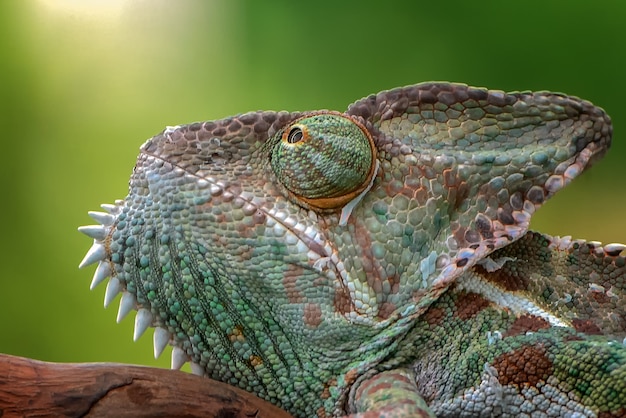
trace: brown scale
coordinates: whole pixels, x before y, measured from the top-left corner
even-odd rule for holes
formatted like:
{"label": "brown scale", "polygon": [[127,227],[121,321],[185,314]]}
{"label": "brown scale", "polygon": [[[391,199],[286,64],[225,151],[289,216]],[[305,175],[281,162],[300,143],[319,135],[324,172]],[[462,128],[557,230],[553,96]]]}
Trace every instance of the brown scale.
{"label": "brown scale", "polygon": [[536,386],[538,383],[546,380],[553,374],[554,368],[552,361],[546,355],[546,349],[539,343],[531,346],[525,346],[515,350],[502,354],[494,359],[491,365],[497,370],[499,382],[503,385]]}
{"label": "brown scale", "polygon": [[503,338],[511,336],[522,335],[526,334],[528,332],[536,332],[542,329],[547,329],[551,327],[548,321],[543,318],[533,315],[525,314],[517,318],[513,322],[506,331],[502,333]]}
{"label": "brown scale", "polygon": [[455,302],[455,307],[456,309],[455,314],[460,320],[465,321],[469,320],[491,305],[491,302],[479,294],[470,292],[459,295]]}

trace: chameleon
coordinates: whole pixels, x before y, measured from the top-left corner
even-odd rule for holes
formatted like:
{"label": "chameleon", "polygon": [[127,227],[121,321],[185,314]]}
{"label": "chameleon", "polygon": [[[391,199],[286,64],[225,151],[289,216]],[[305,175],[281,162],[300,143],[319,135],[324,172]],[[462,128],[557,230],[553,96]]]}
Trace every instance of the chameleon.
{"label": "chameleon", "polygon": [[621,254],[626,246],[552,236],[528,230],[532,214],[549,198],[606,154],[612,139],[611,119],[601,108],[579,98],[553,92],[506,92],[446,82],[429,82],[383,91],[354,102],[344,113],[328,110],[297,112],[257,111],[211,121],[169,127],[143,144],[130,180],[128,197],[89,214],[98,224],[78,229],[95,240],[79,267],[97,264],[91,288],[107,280],[105,308],[121,293],[117,322],[136,309],[134,340],[154,326],[154,353],[157,358],[168,344],[172,346],[172,369],[191,362],[191,372],[240,387],[300,417],[626,417],[626,259]]}

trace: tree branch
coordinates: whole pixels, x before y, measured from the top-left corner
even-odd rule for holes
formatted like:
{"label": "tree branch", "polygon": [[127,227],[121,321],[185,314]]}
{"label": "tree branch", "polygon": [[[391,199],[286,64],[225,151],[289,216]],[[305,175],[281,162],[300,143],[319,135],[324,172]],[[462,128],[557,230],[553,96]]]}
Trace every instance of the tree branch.
{"label": "tree branch", "polygon": [[0,354],[0,415],[4,418],[14,416],[38,416],[99,417],[143,417],[174,416],[197,417],[268,417],[287,418],[292,416],[273,405],[247,392],[220,382],[178,371],[110,363],[51,363],[7,355]]}

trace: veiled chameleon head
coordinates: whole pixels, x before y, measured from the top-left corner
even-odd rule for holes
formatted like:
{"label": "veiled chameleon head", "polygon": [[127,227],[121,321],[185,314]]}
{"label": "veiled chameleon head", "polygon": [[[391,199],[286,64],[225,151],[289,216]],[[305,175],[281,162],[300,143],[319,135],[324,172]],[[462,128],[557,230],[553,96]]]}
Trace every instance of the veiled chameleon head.
{"label": "veiled chameleon head", "polygon": [[96,241],[80,266],[99,262],[92,286],[111,276],[104,301],[108,304],[121,290],[120,317],[137,308],[136,338],[150,325],[155,326],[155,353],[159,353],[168,342],[175,345],[174,359],[192,359],[197,371],[256,393],[292,409],[320,400],[301,398],[303,392],[318,396],[325,381],[349,371],[361,373],[387,355],[411,324],[461,274],[496,250],[525,235],[534,210],[606,152],[613,132],[608,115],[588,102],[556,93],[507,93],[444,83],[425,83],[374,94],[353,104],[344,115],[333,112],[254,112],[220,120],[169,128],[142,145],[126,199],[104,207],[109,213],[91,214],[102,225],[80,229]]}

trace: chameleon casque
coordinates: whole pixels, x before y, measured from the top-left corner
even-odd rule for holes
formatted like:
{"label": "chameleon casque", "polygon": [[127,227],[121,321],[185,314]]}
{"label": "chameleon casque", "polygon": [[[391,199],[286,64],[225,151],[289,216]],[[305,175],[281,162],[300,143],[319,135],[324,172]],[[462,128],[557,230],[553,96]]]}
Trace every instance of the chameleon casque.
{"label": "chameleon casque", "polygon": [[528,231],[530,217],[541,204],[605,154],[611,143],[612,125],[605,111],[584,100],[551,92],[505,92],[448,83],[424,83],[377,93],[356,102],[345,111],[281,112],[259,111],[213,121],[170,127],[142,145],[126,198],[90,214],[100,225],[79,228],[95,241],[80,266],[98,263],[91,288],[108,278],[105,307],[121,292],[118,321],[136,309],[135,339],[153,326],[155,355],[171,344],[173,369],[190,360],[193,371],[249,391],[301,417],[353,416],[526,417],[626,417],[626,259],[620,254],[626,246],[561,238]]}

